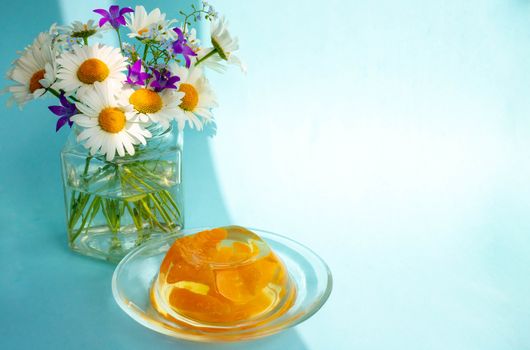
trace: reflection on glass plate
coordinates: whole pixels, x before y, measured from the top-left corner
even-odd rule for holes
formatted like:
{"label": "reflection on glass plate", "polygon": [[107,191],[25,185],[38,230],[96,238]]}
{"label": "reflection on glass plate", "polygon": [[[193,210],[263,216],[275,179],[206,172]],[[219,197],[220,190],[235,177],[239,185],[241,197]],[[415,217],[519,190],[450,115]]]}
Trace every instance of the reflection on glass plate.
{"label": "reflection on glass plate", "polygon": [[[259,323],[254,326],[234,327],[215,330],[195,327],[191,325],[173,322],[159,315],[157,311],[151,306],[150,291],[159,271],[160,265],[166,253],[174,241],[182,235],[169,237],[148,243],[129,253],[118,265],[113,276],[112,286],[114,298],[120,307],[136,321],[148,328],[163,334],[180,339],[207,342],[221,342],[247,340],[264,337],[278,332],[293,326],[307,319],[320,309],[330,295],[332,287],[332,279],[330,271],[324,261],[308,248],[292,240],[276,234],[255,229],[250,229],[265,240],[286,266],[293,284],[296,289],[296,299],[290,309],[277,318],[265,323]],[[184,230],[184,235],[191,235],[206,228]]]}

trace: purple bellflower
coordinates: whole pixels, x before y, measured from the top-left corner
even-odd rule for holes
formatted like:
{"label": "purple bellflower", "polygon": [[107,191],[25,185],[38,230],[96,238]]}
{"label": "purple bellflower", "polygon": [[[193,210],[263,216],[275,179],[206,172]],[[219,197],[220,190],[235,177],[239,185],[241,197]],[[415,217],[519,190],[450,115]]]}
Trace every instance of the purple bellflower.
{"label": "purple bellflower", "polygon": [[172,76],[168,70],[164,69],[159,71],[154,68],[151,68],[154,74],[154,80],[150,84],[151,87],[154,88],[154,91],[159,92],[163,91],[165,89],[177,89],[177,86],[174,84],[181,80],[178,76]]}
{"label": "purple bellflower", "polygon": [[128,65],[128,72],[126,82],[127,83],[131,85],[138,85],[142,86],[145,85],[145,81],[146,79],[150,79],[152,76],[148,73],[143,71],[142,62],[139,58],[132,66]]}
{"label": "purple bellflower", "polygon": [[69,102],[65,96],[62,90],[59,98],[61,105],[50,106],[48,107],[50,111],[59,117],[57,121],[56,128],[56,132],[60,130],[66,123],[72,128],[73,123],[70,118],[74,115],[78,113],[77,109],[74,103]]}
{"label": "purple bellflower", "polygon": [[108,11],[104,9],[96,9],[92,11],[99,14],[103,17],[99,21],[100,28],[108,22],[114,29],[118,29],[121,25],[125,26],[126,22],[124,16],[127,13],[134,12],[133,8],[125,7],[120,9],[118,5],[111,5]]}
{"label": "purple bellflower", "polygon": [[190,56],[197,56],[197,54],[187,45],[187,41],[181,29],[179,28],[175,28],[172,30],[177,33],[178,37],[176,41],[171,44],[174,53],[177,54],[182,54],[184,58],[186,63],[186,67],[189,68],[191,64],[191,61]]}

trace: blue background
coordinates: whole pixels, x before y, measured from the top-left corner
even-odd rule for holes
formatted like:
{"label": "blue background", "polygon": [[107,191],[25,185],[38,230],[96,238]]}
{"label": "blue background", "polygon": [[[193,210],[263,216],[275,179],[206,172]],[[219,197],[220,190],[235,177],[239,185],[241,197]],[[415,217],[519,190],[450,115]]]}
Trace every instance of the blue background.
{"label": "blue background", "polygon": [[[250,68],[246,77],[233,68],[225,75],[210,75],[222,106],[214,113],[219,124],[216,138],[188,131],[185,140],[186,219],[188,227],[234,223],[266,229],[287,235],[314,249],[330,264],[335,280],[333,295],[320,312],[300,326],[264,340],[236,345],[206,345],[178,342],[146,330],[124,315],[114,302],[109,285],[114,266],[70,253],[66,244],[63,202],[58,156],[67,132],[54,133],[55,118],[45,109],[51,100],[34,101],[22,111],[0,107],[0,266],[0,348],[171,349],[530,349],[530,2],[526,0],[370,1],[329,0],[253,1],[227,0],[213,2],[231,21],[231,30],[240,37],[241,54]],[[90,9],[110,6],[109,1],[25,1],[3,3],[0,71],[6,71],[18,51],[52,23],[91,18]],[[172,14],[183,1],[143,1],[148,9],[158,6]]]}

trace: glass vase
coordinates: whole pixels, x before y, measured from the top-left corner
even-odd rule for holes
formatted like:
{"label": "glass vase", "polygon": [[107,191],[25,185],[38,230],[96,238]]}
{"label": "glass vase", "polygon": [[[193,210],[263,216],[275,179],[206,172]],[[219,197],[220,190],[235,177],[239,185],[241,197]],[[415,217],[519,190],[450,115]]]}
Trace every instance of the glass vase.
{"label": "glass vase", "polygon": [[75,140],[80,131],[75,127],[61,153],[62,172],[65,200],[68,243],[71,249],[81,254],[114,262],[118,262],[132,249],[150,240],[180,231],[184,227],[182,170],[183,134],[172,128],[163,131],[158,129],[150,130],[153,135],[145,145],[140,145],[136,147],[134,156],[115,157],[112,161],[107,161],[104,155],[98,154],[91,156],[86,148]]}

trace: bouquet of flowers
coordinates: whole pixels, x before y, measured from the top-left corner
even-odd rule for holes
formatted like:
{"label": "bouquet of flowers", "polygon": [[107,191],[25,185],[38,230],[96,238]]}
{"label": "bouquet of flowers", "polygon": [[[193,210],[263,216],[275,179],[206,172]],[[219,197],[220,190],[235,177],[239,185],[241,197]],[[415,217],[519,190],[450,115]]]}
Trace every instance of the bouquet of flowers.
{"label": "bouquet of flowers", "polygon": [[[217,106],[216,98],[204,74],[203,67],[223,72],[228,64],[234,64],[244,70],[244,66],[234,53],[238,48],[238,41],[228,32],[226,19],[220,17],[210,4],[204,2],[199,6],[192,5],[189,11],[179,11],[180,19],[168,19],[158,8],[148,13],[142,5],[133,9],[114,5],[108,9],[95,9],[98,19],[84,23],[76,21],[67,26],[52,25],[49,31],[40,33],[31,45],[25,48],[8,73],[8,78],[15,83],[6,89],[11,95],[8,103],[16,103],[21,107],[28,101],[46,96],[54,96],[59,102],[47,107],[57,117],[56,132],[66,125],[73,127],[71,147],[62,152],[63,173],[67,211],[67,225],[70,247],[86,254],[109,258],[109,254],[118,259],[132,247],[142,243],[155,232],[175,232],[183,227],[180,181],[180,144],[185,126],[201,130],[205,124],[213,122],[212,108]],[[210,42],[202,47],[194,27],[202,18],[210,23]],[[119,47],[113,47],[96,42],[103,31],[115,31]],[[167,141],[175,123],[177,140],[168,146]],[[111,236],[110,246],[102,237]],[[100,237],[94,244],[92,237]],[[88,246],[94,251],[86,252]]]}

